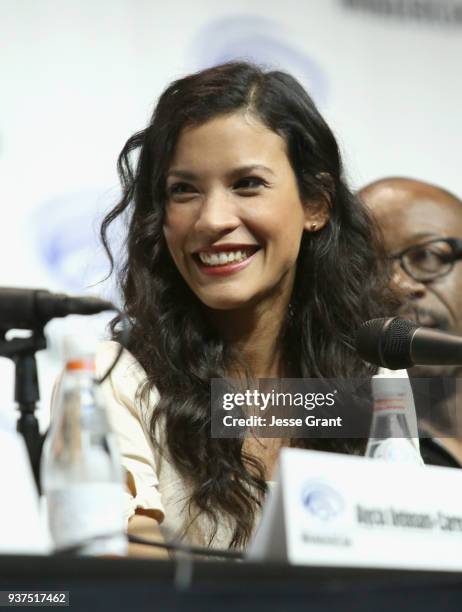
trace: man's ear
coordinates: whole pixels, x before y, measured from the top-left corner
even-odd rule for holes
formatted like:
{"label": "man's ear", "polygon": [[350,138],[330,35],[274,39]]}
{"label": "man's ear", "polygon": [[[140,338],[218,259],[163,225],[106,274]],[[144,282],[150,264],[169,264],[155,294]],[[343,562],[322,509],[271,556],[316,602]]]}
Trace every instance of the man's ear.
{"label": "man's ear", "polygon": [[321,230],[328,222],[330,218],[330,214],[332,207],[332,201],[334,194],[334,183],[330,174],[322,172],[317,174],[315,178],[320,184],[320,192],[318,198],[304,202],[305,212],[305,221],[304,228],[306,231],[315,232]]}

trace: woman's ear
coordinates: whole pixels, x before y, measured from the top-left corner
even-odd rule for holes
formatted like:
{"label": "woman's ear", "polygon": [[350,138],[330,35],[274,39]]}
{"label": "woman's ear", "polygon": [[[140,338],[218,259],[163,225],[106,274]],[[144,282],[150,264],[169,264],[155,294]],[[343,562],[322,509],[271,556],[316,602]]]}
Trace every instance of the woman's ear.
{"label": "woman's ear", "polygon": [[330,212],[332,208],[332,201],[334,194],[334,184],[331,175],[323,172],[317,174],[315,178],[320,184],[319,196],[315,199],[308,201],[304,203],[305,209],[305,223],[304,228],[306,231],[315,232],[321,230],[328,222],[330,218]]}

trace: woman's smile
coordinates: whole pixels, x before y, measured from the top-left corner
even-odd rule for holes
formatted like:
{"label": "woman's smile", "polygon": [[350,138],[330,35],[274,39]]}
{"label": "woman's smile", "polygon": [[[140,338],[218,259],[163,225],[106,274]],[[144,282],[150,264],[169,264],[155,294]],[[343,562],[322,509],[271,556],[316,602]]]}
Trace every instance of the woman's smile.
{"label": "woman's smile", "polygon": [[215,276],[233,274],[245,268],[253,261],[254,257],[260,250],[259,245],[217,245],[209,249],[200,251],[192,255],[200,271],[206,275]]}

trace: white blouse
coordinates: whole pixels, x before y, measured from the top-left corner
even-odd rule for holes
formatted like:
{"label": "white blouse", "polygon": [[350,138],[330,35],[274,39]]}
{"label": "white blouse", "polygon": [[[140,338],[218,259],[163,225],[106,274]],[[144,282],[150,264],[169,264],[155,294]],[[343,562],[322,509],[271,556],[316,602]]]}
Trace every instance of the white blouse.
{"label": "white blouse", "polygon": [[[149,402],[141,402],[139,395],[139,387],[146,377],[146,373],[135,358],[125,349],[108,379],[103,383],[102,388],[111,426],[117,437],[123,465],[127,471],[127,486],[125,507],[127,520],[132,517],[137,509],[149,510],[166,530],[165,536],[167,540],[178,538],[192,545],[208,546],[213,529],[211,521],[203,514],[189,517],[188,506],[191,492],[190,488],[174,466],[169,456],[162,432],[156,434],[156,439],[162,451],[155,450],[150,440],[149,425],[153,411],[159,400],[159,393],[154,389],[150,391]],[[97,375],[101,376],[106,372],[115,358],[119,348],[119,343],[109,341],[99,344],[96,356]],[[228,548],[232,537],[232,520],[221,516],[216,534],[211,544],[213,548]]]}
{"label": "white blouse", "polygon": [[[139,395],[139,386],[145,381],[146,373],[132,354],[125,349],[108,379],[103,383],[102,388],[111,426],[117,437],[123,465],[127,471],[126,510],[127,523],[138,509],[148,510],[166,529],[166,540],[180,539],[192,545],[208,546],[213,529],[211,521],[202,513],[195,517],[189,516],[188,507],[191,491],[189,486],[175,468],[169,456],[161,425],[157,428],[156,439],[161,450],[155,449],[150,439],[149,426],[152,414],[159,400],[159,394],[155,388],[151,390],[148,402],[141,402]],[[119,349],[119,344],[111,341],[100,343],[96,356],[97,375],[101,376],[106,372],[115,358]],[[232,534],[232,519],[228,517],[221,517],[216,534],[210,546],[218,548],[228,548]],[[417,432],[414,412],[408,416],[411,432]],[[406,370],[393,372],[381,370],[382,374],[387,374],[398,377],[407,375]],[[414,442],[418,449],[418,438],[414,438]]]}

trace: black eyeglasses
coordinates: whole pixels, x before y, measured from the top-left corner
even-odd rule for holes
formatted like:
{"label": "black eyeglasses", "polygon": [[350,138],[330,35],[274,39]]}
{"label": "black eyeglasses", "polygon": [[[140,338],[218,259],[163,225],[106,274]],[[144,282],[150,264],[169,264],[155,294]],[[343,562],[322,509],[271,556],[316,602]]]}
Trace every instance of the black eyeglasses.
{"label": "black eyeglasses", "polygon": [[422,282],[428,282],[448,274],[453,268],[456,261],[462,259],[462,239],[454,238],[437,238],[426,242],[412,246],[398,253],[390,255],[388,259],[395,260],[399,260],[402,268],[409,276],[415,280]]}

